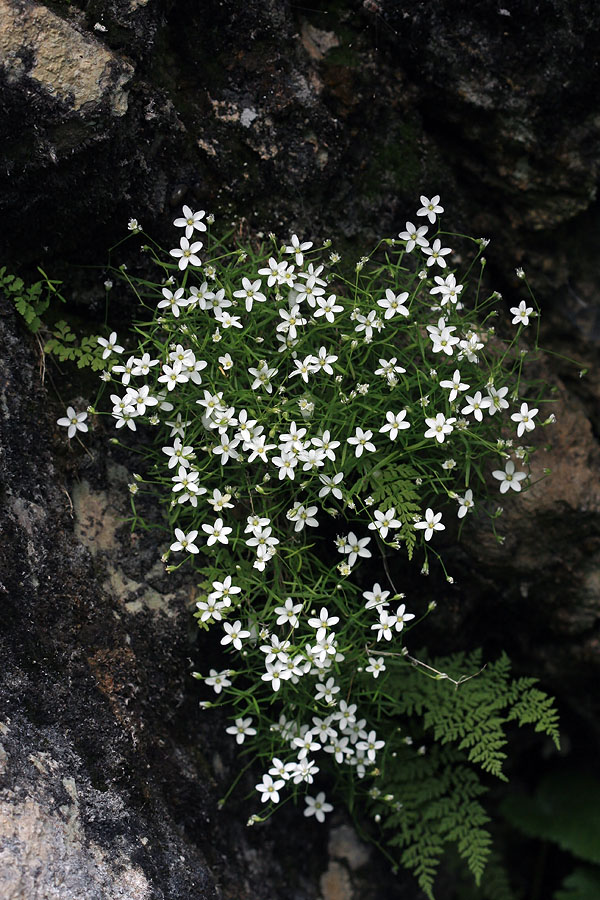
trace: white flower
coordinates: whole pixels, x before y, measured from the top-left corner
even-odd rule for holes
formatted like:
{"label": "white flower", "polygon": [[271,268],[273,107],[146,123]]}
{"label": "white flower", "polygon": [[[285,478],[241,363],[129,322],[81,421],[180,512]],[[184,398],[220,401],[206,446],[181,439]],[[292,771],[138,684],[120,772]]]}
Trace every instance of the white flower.
{"label": "white flower", "polygon": [[456,497],[459,504],[459,508],[457,514],[458,518],[463,518],[467,513],[473,509],[474,505],[473,497],[473,493],[471,489],[468,489],[465,493],[464,497]]}
{"label": "white flower", "polygon": [[343,306],[339,304],[336,304],[336,294],[332,294],[326,299],[323,297],[317,297],[316,302],[318,307],[314,313],[314,317],[325,316],[328,322],[333,323],[335,319],[335,314],[343,311]]}
{"label": "white flower", "polygon": [[157,308],[169,308],[177,319],[180,313],[180,308],[184,307],[189,303],[189,298],[184,298],[184,289],[182,288],[177,289],[174,293],[167,288],[163,288],[162,292],[164,299],[157,304]]}
{"label": "white flower", "polygon": [[334,462],[336,458],[334,451],[340,446],[340,441],[332,440],[329,430],[325,430],[320,437],[312,438],[311,441],[314,446],[323,453],[326,458]]}
{"label": "white flower", "polygon": [[428,240],[424,237],[428,230],[428,226],[421,226],[417,228],[412,222],[407,221],[405,225],[405,231],[398,234],[398,238],[407,242],[405,250],[410,253],[416,245],[423,247],[428,245]]}
{"label": "white flower", "polygon": [[177,539],[170,547],[171,550],[175,552],[183,550],[193,554],[199,553],[199,549],[194,542],[198,534],[198,530],[193,530],[186,534],[180,528],[175,528],[175,536]]}
{"label": "white flower", "polygon": [[384,433],[389,432],[389,436],[391,440],[395,440],[400,429],[405,429],[410,427],[410,422],[404,421],[407,414],[407,410],[403,410],[396,414],[390,411],[386,412],[386,417],[387,423],[379,429],[379,433]]}
{"label": "white flower", "polygon": [[385,741],[381,740],[377,740],[376,731],[371,730],[364,741],[360,741],[356,745],[357,750],[366,752],[367,757],[369,761],[374,762],[376,755],[376,751],[385,746]]}
{"label": "white flower", "polygon": [[230,686],[232,682],[226,677],[230,674],[230,670],[225,670],[221,672],[218,672],[214,669],[210,669],[210,675],[204,679],[206,684],[214,689],[215,693],[219,694],[223,688]]}
{"label": "white flower", "polygon": [[242,649],[242,639],[250,637],[251,635],[250,631],[243,629],[240,619],[233,623],[225,622],[223,626],[225,631],[225,635],[220,642],[223,646],[231,643],[235,649],[240,650]]}
{"label": "white flower", "polygon": [[456,417],[446,418],[443,413],[439,413],[433,418],[426,418],[424,422],[429,426],[424,435],[427,438],[435,438],[440,443],[444,442],[446,435],[450,434],[453,430],[453,425],[456,421]]}
{"label": "white flower", "polygon": [[189,264],[199,267],[201,266],[201,261],[197,254],[204,245],[200,241],[190,244],[189,240],[185,237],[180,237],[180,248],[170,249],[170,255],[179,259],[178,265],[180,270],[185,270]]}
{"label": "white flower", "polygon": [[335,616],[330,616],[327,607],[321,607],[318,618],[313,617],[308,620],[309,627],[317,629],[315,638],[317,643],[321,643],[325,638],[327,633],[327,629],[331,628],[339,622],[339,617]]}
{"label": "white flower", "polygon": [[77,413],[73,407],[69,406],[66,411],[66,416],[57,419],[57,424],[68,428],[67,434],[69,439],[73,437],[77,431],[88,432],[88,427],[85,423],[88,413],[84,412]]}
{"label": "white flower", "polygon": [[467,405],[461,409],[462,416],[472,413],[477,421],[483,421],[483,414],[482,410],[486,409],[489,410],[492,404],[490,397],[483,398],[481,392],[477,391],[474,396],[466,395]]}
{"label": "white flower", "polygon": [[241,588],[232,584],[232,579],[229,574],[222,582],[217,581],[213,581],[212,584],[213,589],[209,595],[211,599],[225,600],[230,601],[232,595],[241,593]]}
{"label": "white flower", "polygon": [[440,381],[440,386],[447,389],[450,389],[450,393],[448,399],[450,403],[458,397],[458,392],[469,389],[470,385],[461,382],[461,376],[460,371],[456,369],[451,380]]}
{"label": "white flower", "polygon": [[265,774],[263,777],[263,781],[255,786],[257,791],[261,792],[261,802],[271,801],[274,803],[279,803],[279,790],[285,785],[285,781],[281,778],[275,781],[270,774]]}
{"label": "white flower", "polygon": [[311,783],[314,781],[313,776],[319,772],[319,768],[312,760],[304,759],[295,763],[295,767],[292,771],[292,776],[294,784],[298,784],[302,782]]}
{"label": "white flower", "polygon": [[296,510],[295,523],[295,531],[298,532],[302,530],[306,525],[312,527],[318,527],[318,521],[314,516],[318,511],[318,506],[310,506],[307,508],[303,505],[299,505]]}
{"label": "white flower", "polygon": [[262,386],[268,393],[272,393],[273,389],[270,380],[278,372],[277,368],[269,368],[265,360],[260,360],[258,368],[247,368],[250,375],[254,376],[254,380],[251,386],[251,390],[257,390]]}
{"label": "white flower", "polygon": [[308,241],[301,242],[295,233],[291,238],[291,245],[285,248],[286,253],[294,255],[296,265],[302,266],[304,261],[303,252],[310,249],[313,245],[313,243]]}
{"label": "white flower", "polygon": [[450,301],[456,305],[458,301],[458,296],[463,289],[463,285],[457,285],[455,276],[450,274],[445,278],[438,276],[434,276],[435,286],[430,290],[430,294],[434,295],[438,293],[442,295],[440,301],[441,307]]}
{"label": "white flower", "polygon": [[309,817],[314,815],[318,822],[324,822],[325,814],[333,811],[333,806],[325,801],[326,796],[324,792],[319,792],[315,798],[307,795],[305,798],[306,807],[304,811],[304,816]]}
{"label": "white flower", "polygon": [[508,391],[508,387],[503,387],[497,390],[489,384],[487,388],[491,404],[488,410],[489,414],[493,415],[498,411],[500,411],[509,407],[509,403],[504,398]]}
{"label": "white flower", "polygon": [[317,683],[315,697],[316,700],[324,699],[326,703],[334,703],[334,695],[340,691],[340,687],[335,685],[335,681],[333,677],[329,677],[325,683]]}
{"label": "white flower", "polygon": [[176,386],[177,384],[186,383],[190,380],[187,370],[184,370],[180,361],[174,361],[172,366],[165,364],[162,365],[162,375],[157,378],[159,382],[166,384],[168,391],[172,391]]}
{"label": "white flower", "polygon": [[397,632],[401,632],[403,630],[405,623],[410,621],[415,618],[415,614],[405,613],[405,604],[401,604],[397,609],[395,614],[390,614],[389,620],[393,623]]}
{"label": "white flower", "polygon": [[368,528],[371,530],[377,530],[381,538],[385,539],[390,528],[396,529],[401,527],[401,522],[395,519],[395,508],[391,507],[385,512],[378,510],[374,511],[375,520],[368,524]]}
{"label": "white flower", "polygon": [[444,213],[444,208],[439,205],[440,196],[436,195],[429,199],[421,194],[420,199],[422,206],[417,212],[417,216],[427,216],[432,225],[436,220],[436,214]]}
{"label": "white flower", "polygon": [[331,492],[337,499],[342,500],[343,496],[342,492],[338,486],[342,481],[345,473],[341,472],[332,477],[320,474],[319,475],[320,480],[324,486],[319,490],[318,497],[322,498],[326,496]]}
{"label": "white flower", "polygon": [[117,333],[113,331],[110,335],[109,339],[100,338],[96,339],[98,343],[105,348],[102,355],[102,359],[108,358],[113,353],[121,353],[125,350],[123,347],[117,344]]}
{"label": "white flower", "polygon": [[372,625],[370,630],[376,630],[377,632],[376,640],[380,642],[383,638],[387,641],[391,641],[393,636],[393,619],[385,609],[379,609],[379,622]]}
{"label": "white flower", "polygon": [[407,307],[403,305],[404,301],[408,298],[409,293],[405,292],[395,295],[391,289],[386,289],[386,294],[385,298],[378,300],[377,304],[385,310],[384,319],[391,319],[397,312],[405,317],[409,316],[409,311]]}
{"label": "white flower", "polygon": [[533,312],[533,308],[527,306],[525,301],[521,301],[518,307],[510,308],[510,312],[513,314],[512,324],[522,325],[527,326],[529,323],[529,319]]}
{"label": "white flower", "polygon": [[336,362],[338,360],[338,356],[329,353],[324,346],[320,346],[318,355],[311,357],[313,365],[312,371],[315,372],[324,371],[326,374],[333,375],[332,363]]}
{"label": "white flower", "polygon": [[228,534],[232,532],[232,527],[224,527],[222,518],[218,518],[215,522],[214,525],[202,524],[202,530],[208,534],[207,545],[210,546],[218,541],[219,543],[228,544]]}
{"label": "white flower", "polygon": [[517,436],[521,437],[524,431],[531,431],[535,428],[535,424],[533,420],[535,416],[538,412],[538,408],[533,409],[529,409],[527,403],[521,403],[520,412],[511,415],[511,420],[517,423]]}
{"label": "white flower", "polygon": [[385,671],[386,667],[384,663],[384,658],[382,657],[374,658],[376,657],[368,657],[369,665],[365,669],[365,671],[372,673],[374,679],[378,678],[379,674]]}
{"label": "white flower", "polygon": [[353,566],[357,558],[362,557],[368,558],[372,556],[371,552],[366,549],[367,545],[372,539],[368,537],[358,540],[354,532],[350,532],[346,537],[346,541],[343,547],[339,547],[339,552],[349,554],[348,565]]}
{"label": "white flower", "polygon": [[442,248],[440,239],[436,239],[431,246],[421,248],[422,253],[427,256],[427,267],[437,263],[442,268],[446,268],[447,264],[444,258],[447,255],[452,252],[451,248]]}
{"label": "white flower", "polygon": [[424,537],[426,541],[429,541],[434,532],[437,531],[445,530],[445,526],[441,524],[442,513],[440,512],[434,515],[432,508],[426,508],[425,519],[415,524],[415,529],[425,529]]}
{"label": "white flower", "polygon": [[513,460],[508,460],[505,465],[505,471],[497,470],[492,472],[493,477],[497,479],[501,482],[500,487],[500,493],[506,493],[509,488],[517,492],[521,492],[521,486],[520,482],[528,476],[523,472],[516,472]]}
{"label": "white flower", "polygon": [[390,591],[382,591],[378,582],[373,587],[372,591],[365,591],[362,595],[367,601],[365,605],[365,609],[369,609],[386,606],[388,605],[387,597],[390,595]]}
{"label": "white flower", "polygon": [[285,602],[284,606],[275,608],[274,612],[278,617],[276,621],[276,625],[288,625],[293,628],[296,628],[298,624],[298,614],[302,609],[302,603],[294,604],[292,598],[288,597]]}
{"label": "white flower", "polygon": [[254,302],[266,302],[266,297],[260,290],[262,284],[261,279],[256,279],[253,283],[248,278],[244,277],[242,279],[242,289],[234,292],[232,296],[242,298],[245,300],[246,311],[251,312]]}
{"label": "white flower", "polygon": [[432,352],[437,353],[441,351],[450,356],[453,355],[455,345],[460,343],[460,339],[451,333],[456,330],[456,326],[446,326],[445,318],[440,318],[436,326],[431,325],[426,327],[433,344],[432,348]]}
{"label": "white flower", "polygon": [[183,217],[175,219],[173,223],[174,227],[181,227],[185,228],[185,238],[190,239],[195,229],[199,231],[206,231],[206,225],[202,220],[205,214],[204,210],[193,212],[189,206],[185,205],[182,207]]}
{"label": "white flower", "polygon": [[239,745],[243,743],[247,735],[256,735],[256,730],[251,725],[252,721],[252,717],[242,718],[235,718],[235,724],[227,728],[225,732],[236,736],[236,741]]}
{"label": "white flower", "polygon": [[359,458],[365,450],[372,452],[376,452],[376,447],[371,441],[373,434],[370,430],[364,432],[362,428],[357,427],[354,436],[347,439],[347,443],[355,446],[355,456]]}
{"label": "white flower", "polygon": [[172,447],[167,446],[162,448],[162,452],[166,454],[169,458],[169,468],[173,468],[178,465],[186,468],[190,466],[190,460],[193,456],[193,446],[183,446],[180,438],[176,438]]}
{"label": "white flower", "polygon": [[296,368],[294,372],[293,370],[288,377],[291,378],[299,374],[305,383],[308,383],[309,375],[315,371],[313,363],[314,357],[309,354],[302,360],[295,359],[293,362]]}

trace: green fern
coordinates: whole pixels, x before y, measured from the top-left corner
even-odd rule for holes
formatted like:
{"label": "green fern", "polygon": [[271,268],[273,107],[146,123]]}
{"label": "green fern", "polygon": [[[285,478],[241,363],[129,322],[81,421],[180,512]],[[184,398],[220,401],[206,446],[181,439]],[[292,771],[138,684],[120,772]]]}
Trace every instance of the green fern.
{"label": "green fern", "polygon": [[463,867],[453,856],[448,860],[453,869],[457,869],[458,882],[456,891],[456,895],[459,900],[520,900],[522,894],[512,887],[506,867],[498,851],[491,850],[485,869],[485,876],[477,886],[471,879],[467,880]]}
{"label": "green fern", "polygon": [[[431,899],[438,865],[447,848],[454,846],[479,885],[490,859],[491,839],[488,828],[489,818],[479,799],[487,790],[478,769],[506,781],[502,768],[510,723],[530,724],[553,739],[558,746],[557,715],[550,698],[534,686],[535,679],[511,679],[509,658],[504,654],[496,661],[482,668],[480,652],[432,660],[428,671],[442,673],[428,678],[423,677],[423,666],[399,667],[391,690],[398,713],[407,717],[411,735],[418,734],[423,744],[422,753],[405,744],[399,735],[395,746],[388,749],[395,761],[384,772],[385,790],[394,795],[398,807],[378,809],[385,816],[384,829],[394,832],[387,843],[401,851],[400,862],[413,871],[422,890]],[[497,898],[512,897],[508,880],[497,873]]]}
{"label": "green fern", "polygon": [[421,888],[429,897],[433,897],[433,885],[438,867],[447,845],[455,845],[479,884],[489,853],[491,839],[485,827],[490,818],[477,798],[487,790],[480,782],[476,772],[465,765],[464,759],[455,749],[434,744],[424,757],[405,749],[403,762],[394,767],[392,785],[393,795],[401,800],[402,808],[388,816],[384,827],[396,831],[389,841],[390,846],[403,848],[401,863],[412,870]]}
{"label": "green fern", "polygon": [[96,371],[104,368],[104,362],[102,358],[103,348],[97,344],[97,336],[84,336],[78,343],[76,336],[71,330],[70,326],[65,320],[60,320],[53,327],[52,336],[45,344],[44,351],[53,355],[61,362],[75,362],[79,368],[88,367]]}
{"label": "green fern", "polygon": [[17,276],[7,273],[6,267],[1,267],[0,272],[0,291],[14,303],[16,309],[23,318],[27,326],[32,333],[37,333],[43,325],[42,317],[49,307],[54,297],[65,303],[65,298],[59,293],[58,287],[62,282],[50,280],[41,267],[37,270],[42,274],[43,279],[28,286]]}
{"label": "green fern", "polygon": [[421,511],[420,497],[415,485],[415,481],[418,477],[418,472],[411,466],[406,463],[381,469],[376,469],[369,474],[370,492],[377,507],[385,509],[394,506],[397,519],[403,524],[398,533],[398,539],[404,540],[409,559],[412,559],[417,536],[414,526],[415,516],[419,516]]}

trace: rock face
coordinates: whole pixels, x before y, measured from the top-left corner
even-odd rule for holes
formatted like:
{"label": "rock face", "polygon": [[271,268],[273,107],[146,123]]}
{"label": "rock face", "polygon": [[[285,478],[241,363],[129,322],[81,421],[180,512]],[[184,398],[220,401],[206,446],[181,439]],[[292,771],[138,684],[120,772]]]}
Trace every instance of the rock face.
{"label": "rock face", "polygon": [[[277,1],[112,0],[108,3],[0,0],[0,118],[4,164],[0,173],[0,264],[16,270],[42,264],[51,277],[60,261],[102,263],[106,248],[121,238],[132,215],[160,238],[183,201],[235,220],[242,233],[260,229],[331,237],[342,251],[360,253],[377,237],[400,230],[420,193],[442,193],[450,214],[449,227],[491,237],[488,270],[507,297],[520,297],[511,269],[524,264],[545,312],[542,342],[591,370],[585,378],[556,358],[541,377],[558,385],[557,427],[540,436],[553,447],[535,457],[538,475],[549,465],[555,475],[536,484],[522,505],[505,503],[503,548],[474,533],[453,560],[460,591],[438,584],[441,622],[457,643],[505,647],[523,672],[538,674],[599,741],[597,700],[587,687],[600,668],[596,623],[600,610],[600,525],[597,350],[600,332],[597,250],[600,115],[597,108],[599,9],[592,2],[499,3],[436,0],[324,3],[317,10]],[[216,814],[232,759],[200,715],[189,672],[197,648],[188,633],[190,585],[166,579],[152,531],[132,538],[121,521],[127,514],[127,458],[107,455],[104,435],[90,435],[87,453],[66,451],[53,423],[63,409],[49,409],[38,350],[0,297],[0,429],[2,652],[0,763],[6,784],[0,797],[0,888],[12,900],[80,897],[171,898],[410,898],[412,889],[369,867],[359,869],[307,826],[292,825],[312,862],[302,867],[281,826],[246,831],[240,814]],[[95,272],[82,292],[95,293]]]}

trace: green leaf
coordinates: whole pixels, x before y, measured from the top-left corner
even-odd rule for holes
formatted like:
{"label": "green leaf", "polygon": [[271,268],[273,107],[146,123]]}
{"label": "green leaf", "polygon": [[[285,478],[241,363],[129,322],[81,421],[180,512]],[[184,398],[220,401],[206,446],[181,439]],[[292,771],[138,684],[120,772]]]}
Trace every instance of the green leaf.
{"label": "green leaf", "polygon": [[597,900],[600,896],[600,872],[596,869],[582,867],[578,867],[569,875],[565,879],[561,887],[554,895],[553,900]]}
{"label": "green leaf", "polygon": [[552,773],[543,779],[534,795],[517,794],[506,798],[501,806],[502,813],[511,824],[529,836],[554,842],[563,849],[588,862],[600,864],[600,780],[592,776],[572,771]]}

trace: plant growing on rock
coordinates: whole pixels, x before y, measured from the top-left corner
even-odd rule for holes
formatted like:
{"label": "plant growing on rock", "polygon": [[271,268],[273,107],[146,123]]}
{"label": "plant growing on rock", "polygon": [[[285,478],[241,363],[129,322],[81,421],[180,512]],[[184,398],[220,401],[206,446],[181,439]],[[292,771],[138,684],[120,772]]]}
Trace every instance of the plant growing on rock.
{"label": "plant growing on rock", "polygon": [[[171,536],[164,560],[170,571],[187,565],[198,581],[196,621],[224,649],[224,669],[198,673],[213,697],[202,704],[230,709],[228,732],[262,770],[250,823],[263,821],[283,802],[301,803],[304,814],[322,822],[334,801],[344,801],[390,859],[412,869],[429,897],[445,844],[454,843],[479,881],[485,868],[490,842],[478,768],[501,778],[508,723],[532,724],[558,742],[557,719],[551,700],[528,679],[511,679],[507,657],[484,666],[478,655],[426,661],[414,648],[413,630],[427,613],[403,593],[396,555],[420,556],[426,573],[433,555],[444,566],[439,539],[456,540],[469,517],[480,528],[495,527],[498,495],[527,488],[529,448],[514,443],[540,424],[541,393],[522,379],[523,354],[518,339],[535,314],[525,301],[512,310],[515,332],[509,343],[498,340],[492,328],[499,296],[481,294],[484,242],[439,231],[440,198],[421,198],[422,206],[397,239],[385,239],[348,274],[336,254],[293,236],[281,247],[271,234],[267,243],[235,250],[205,232],[210,219],[186,206],[174,225],[181,230],[179,244],[167,254],[149,245],[160,276],[153,283],[126,276],[146,310],[137,326],[138,344],[102,376],[111,382],[112,417],[121,434],[149,423],[151,477],[136,479],[131,494],[144,488],[160,495]],[[456,239],[472,247],[471,260],[460,275],[449,264]],[[121,349],[114,334],[103,345],[106,361]]]}

